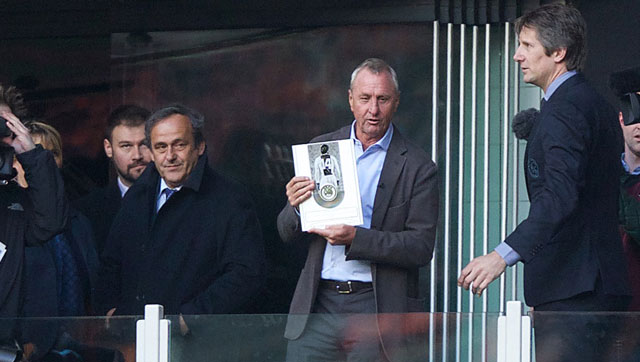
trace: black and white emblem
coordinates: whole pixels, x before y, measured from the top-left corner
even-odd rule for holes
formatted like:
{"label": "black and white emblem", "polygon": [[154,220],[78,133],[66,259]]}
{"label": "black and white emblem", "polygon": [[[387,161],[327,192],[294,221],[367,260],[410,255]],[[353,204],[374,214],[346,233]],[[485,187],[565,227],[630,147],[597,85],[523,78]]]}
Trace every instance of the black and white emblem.
{"label": "black and white emblem", "polygon": [[538,178],[539,176],[539,167],[537,163],[534,158],[529,158],[528,161],[528,171],[530,176],[534,178]]}

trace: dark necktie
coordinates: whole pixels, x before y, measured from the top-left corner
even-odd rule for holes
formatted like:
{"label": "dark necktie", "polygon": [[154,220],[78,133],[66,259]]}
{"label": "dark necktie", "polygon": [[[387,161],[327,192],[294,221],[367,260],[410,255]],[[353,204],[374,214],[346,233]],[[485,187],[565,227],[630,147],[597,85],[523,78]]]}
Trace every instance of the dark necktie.
{"label": "dark necktie", "polygon": [[545,98],[542,98],[540,104],[540,108],[541,112],[543,110],[545,106],[548,102]]}
{"label": "dark necktie", "polygon": [[159,201],[158,206],[159,204],[157,211],[159,211],[174,193],[178,191],[177,189],[165,188],[162,192],[165,196],[165,197],[164,201],[160,201],[162,200],[160,197]]}
{"label": "dark necktie", "polygon": [[163,191],[165,194],[166,195],[165,202],[177,191],[176,189],[166,188]]}

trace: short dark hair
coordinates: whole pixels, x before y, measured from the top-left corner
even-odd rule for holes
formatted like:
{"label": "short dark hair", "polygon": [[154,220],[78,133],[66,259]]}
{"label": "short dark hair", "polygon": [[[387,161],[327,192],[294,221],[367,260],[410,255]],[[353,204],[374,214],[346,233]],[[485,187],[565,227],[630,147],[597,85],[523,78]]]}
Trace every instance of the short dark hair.
{"label": "short dark hair", "polygon": [[113,130],[118,126],[123,125],[127,127],[137,127],[144,124],[147,119],[150,115],[150,111],[137,105],[129,104],[125,104],[118,107],[112,111],[107,120],[107,126],[105,132],[105,138],[111,141]]}
{"label": "short dark hair", "polygon": [[584,19],[578,10],[572,6],[559,4],[549,4],[540,7],[518,18],[515,23],[515,31],[519,35],[523,27],[535,30],[547,56],[551,55],[552,52],[562,48],[566,48],[565,63],[568,70],[582,70],[584,66],[587,51],[586,40],[586,24]]}
{"label": "short dark hair", "polygon": [[16,87],[12,86],[6,87],[0,84],[0,104],[4,104],[10,108],[12,113],[21,120],[28,116],[28,110],[24,102],[23,95]]}
{"label": "short dark hair", "polygon": [[157,123],[175,114],[179,114],[187,117],[191,123],[194,141],[196,145],[201,144],[204,140],[203,127],[204,129],[204,116],[197,111],[181,104],[175,103],[164,107],[154,112],[147,120],[145,126],[145,135],[148,146],[151,146],[151,130]]}
{"label": "short dark hair", "polygon": [[[619,98],[619,109],[629,113],[624,116],[625,125],[630,125],[636,123],[640,118],[640,111],[638,108],[638,103],[640,103],[640,95],[636,94],[640,91],[640,66],[635,67],[615,72],[610,75],[609,84],[614,93]],[[635,105],[631,102],[634,101]]]}

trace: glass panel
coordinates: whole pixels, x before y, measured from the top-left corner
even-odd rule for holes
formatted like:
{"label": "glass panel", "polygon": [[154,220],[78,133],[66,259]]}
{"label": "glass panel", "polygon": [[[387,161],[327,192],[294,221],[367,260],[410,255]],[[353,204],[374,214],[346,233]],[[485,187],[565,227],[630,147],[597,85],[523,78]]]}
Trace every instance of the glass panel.
{"label": "glass panel", "polygon": [[[17,340],[22,348],[20,354],[24,354],[24,360],[33,361],[71,361],[100,362],[104,361],[115,362],[135,362],[136,322],[140,317],[128,316],[107,318],[36,318],[14,319],[0,319],[0,354],[14,352],[16,348],[9,348],[15,344],[9,341]],[[5,355],[0,361],[12,361],[12,359],[4,359]]]}
{"label": "glass panel", "polygon": [[532,312],[533,331],[532,336],[534,342],[532,350],[532,361],[541,362],[569,361],[603,361],[628,362],[640,360],[640,332],[638,328],[640,324],[640,313],[578,312]]}
{"label": "glass panel", "polygon": [[[384,58],[397,70],[402,100],[393,121],[402,133],[427,151],[432,150],[433,23],[411,24],[339,26],[301,29],[226,29],[206,31],[123,33],[113,34],[111,38],[111,93],[112,108],[124,103],[136,103],[152,110],[172,102],[181,102],[200,110],[206,118],[205,133],[209,163],[218,170],[245,184],[257,205],[268,257],[268,287],[264,301],[255,313],[286,313],[306,254],[305,245],[282,245],[275,226],[276,216],[286,202],[283,188],[293,173],[290,146],[350,123],[353,118],[349,108],[347,93],[351,72],[363,59],[374,56]],[[438,126],[438,154],[431,156],[438,162],[441,181],[441,213],[436,252],[436,311],[455,311],[458,292],[462,297],[462,311],[481,310],[482,304],[476,301],[474,310],[469,305],[468,292],[457,290],[457,253],[462,252],[465,263],[469,258],[468,244],[474,235],[476,256],[482,253],[482,236],[485,229],[482,222],[484,144],[489,142],[488,237],[490,251],[500,239],[500,204],[509,200],[500,201],[504,63],[504,24],[494,25],[490,28],[490,74],[484,74],[485,27],[478,27],[477,54],[477,81],[472,85],[473,26],[465,29],[465,144],[465,174],[459,175],[457,170],[459,121],[460,27],[454,25],[452,34],[451,113],[451,154],[446,158],[447,58],[447,24],[442,24],[439,31],[437,112]],[[451,242],[448,271],[444,271],[444,199],[446,190],[451,194]],[[486,311],[499,311],[499,282],[489,286]],[[476,168],[475,215],[470,215],[470,171],[472,167]],[[428,269],[421,271],[421,295],[428,296],[430,292]],[[484,119],[484,79],[489,80],[489,119]],[[477,119],[471,119],[471,90],[477,86]],[[463,193],[463,220],[457,220],[457,195]],[[445,166],[449,162],[452,166],[451,181],[445,185]],[[483,138],[484,123],[490,123],[489,141]],[[457,190],[457,177],[464,177],[464,191]],[[469,163],[471,152],[477,153],[476,166]],[[464,248],[460,250],[455,246],[458,237],[463,238]],[[477,138],[477,149],[470,150],[471,137]],[[449,293],[446,301],[442,292],[446,283]],[[457,232],[458,222],[463,224],[462,235]],[[477,134],[471,135],[471,123],[476,126]],[[472,216],[475,220],[474,230],[469,229]]]}
{"label": "glass panel", "polygon": [[[189,329],[187,335],[180,332],[177,315],[168,317],[172,324],[171,354],[173,362],[188,361],[223,361],[227,362],[244,361],[298,361],[305,352],[314,351],[323,357],[332,356],[322,345],[342,345],[345,349],[352,348],[355,340],[361,340],[370,348],[376,349],[380,334],[385,342],[385,352],[395,360],[404,361],[427,361],[431,352],[437,361],[483,361],[483,356],[490,361],[496,361],[497,314],[439,313],[431,315],[427,313],[410,313],[406,314],[383,314],[375,315],[368,314],[334,315],[313,314],[292,316],[291,324],[306,320],[306,327],[301,337],[292,343],[284,338],[288,315],[217,315],[185,316],[184,320]],[[430,331],[435,337],[435,343],[430,349],[429,342]],[[473,339],[468,343],[469,325],[474,330]],[[304,340],[308,333],[312,333],[311,341]],[[339,360],[339,356],[328,360]]]}
{"label": "glass panel", "polygon": [[[209,162],[216,170],[245,184],[254,200],[263,230],[269,268],[266,292],[255,312],[264,313],[286,313],[306,255],[306,245],[283,245],[276,230],[276,217],[286,202],[284,186],[294,174],[290,145],[308,142],[311,138],[350,124],[353,119],[348,102],[348,91],[351,73],[358,64],[368,57],[380,57],[389,62],[397,71],[402,95],[399,109],[393,118],[398,130],[426,150],[430,150],[431,114],[432,24],[410,25],[380,25],[325,27],[312,29],[264,29],[220,30],[196,32],[162,32],[143,34],[113,34],[112,39],[112,108],[124,103],[136,103],[150,109],[157,109],[172,102],[181,102],[198,110],[205,115],[205,135]],[[425,296],[428,289],[428,276],[424,276],[422,286]]]}

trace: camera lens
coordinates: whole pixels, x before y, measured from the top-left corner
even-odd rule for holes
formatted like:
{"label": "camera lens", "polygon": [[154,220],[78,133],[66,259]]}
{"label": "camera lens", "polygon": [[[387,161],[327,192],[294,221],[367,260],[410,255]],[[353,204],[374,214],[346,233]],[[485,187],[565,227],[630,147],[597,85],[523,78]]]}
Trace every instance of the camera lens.
{"label": "camera lens", "polygon": [[0,137],[6,137],[11,136],[12,132],[11,131],[6,124],[7,122],[8,121],[4,118],[0,116]]}

